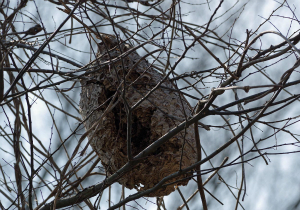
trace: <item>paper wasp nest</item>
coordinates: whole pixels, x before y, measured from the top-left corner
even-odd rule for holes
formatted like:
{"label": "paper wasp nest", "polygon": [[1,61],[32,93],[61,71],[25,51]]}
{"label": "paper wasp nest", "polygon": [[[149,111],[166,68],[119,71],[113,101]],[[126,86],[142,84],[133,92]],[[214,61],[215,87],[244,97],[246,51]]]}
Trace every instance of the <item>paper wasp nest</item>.
{"label": "paper wasp nest", "polygon": [[[128,162],[127,153],[127,117],[124,102],[124,97],[129,106],[132,106],[142,98],[158,83],[163,79],[162,75],[150,67],[147,61],[139,56],[136,51],[130,52],[131,46],[127,44],[118,42],[115,36],[102,34],[103,41],[99,46],[98,58],[93,63],[90,71],[98,70],[90,74],[81,79],[82,91],[81,90],[80,111],[87,131],[95,124],[94,131],[89,133],[88,138],[93,149],[101,159],[103,165],[109,175],[113,174],[124,165]],[[170,81],[167,80],[162,83],[161,87],[157,89],[132,112],[132,120],[131,143],[133,157],[177,125],[185,120],[185,116],[189,117],[191,112],[186,101],[182,95],[175,91],[174,86]],[[166,142],[154,153],[150,155],[135,166],[132,170],[121,177],[118,181],[126,187],[131,189],[135,188],[139,191],[148,189],[152,187],[165,177],[179,170],[181,160],[181,167],[185,168],[196,162],[197,158],[195,138],[192,125],[185,130],[181,132]],[[175,190],[174,186],[188,184],[189,178],[182,176],[169,181],[169,183],[182,179],[181,181],[174,183],[151,194],[148,196],[162,196],[167,195]],[[112,110],[107,110],[110,104],[115,104]],[[125,95],[124,92],[124,77],[125,79]]]}

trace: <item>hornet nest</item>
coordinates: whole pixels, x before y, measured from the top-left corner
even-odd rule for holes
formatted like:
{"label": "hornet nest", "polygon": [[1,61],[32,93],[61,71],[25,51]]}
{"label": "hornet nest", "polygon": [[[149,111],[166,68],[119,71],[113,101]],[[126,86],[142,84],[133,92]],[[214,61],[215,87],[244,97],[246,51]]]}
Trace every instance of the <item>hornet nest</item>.
{"label": "hornet nest", "polygon": [[[88,136],[89,142],[93,149],[98,155],[108,175],[114,173],[128,162],[127,149],[127,116],[124,102],[131,107],[141,99],[164,78],[162,74],[152,68],[150,64],[135,51],[131,45],[124,43],[113,35],[101,34],[102,40],[98,47],[97,59],[90,66],[91,73],[81,79],[81,87],[80,112],[84,121],[84,125],[87,131],[94,125]],[[133,158],[148,146],[183,121],[192,114],[186,99],[175,89],[174,84],[167,79],[138,106],[132,112],[131,146]],[[196,143],[192,125],[171,138],[156,151],[135,165],[132,170],[120,177],[118,182],[129,189],[146,190],[154,186],[165,177],[179,170],[180,166],[186,168],[197,161]],[[175,190],[175,186],[187,184],[192,173],[170,180],[165,184],[173,183],[148,195],[149,196],[166,196]]]}

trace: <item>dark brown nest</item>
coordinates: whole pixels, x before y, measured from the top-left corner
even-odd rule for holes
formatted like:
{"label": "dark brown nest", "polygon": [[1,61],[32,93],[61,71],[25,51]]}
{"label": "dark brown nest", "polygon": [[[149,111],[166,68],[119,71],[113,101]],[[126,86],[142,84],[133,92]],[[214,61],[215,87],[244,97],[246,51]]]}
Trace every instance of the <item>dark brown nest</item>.
{"label": "dark brown nest", "polygon": [[[163,76],[156,71],[152,69],[146,60],[141,58],[135,51],[130,52],[131,46],[127,44],[118,44],[117,39],[111,35],[102,35],[103,41],[99,48],[99,52],[97,60],[91,66],[91,70],[99,70],[84,77],[81,81],[82,87],[80,105],[80,111],[87,131],[94,125],[92,132],[89,132],[88,138],[91,146],[101,159],[102,164],[105,168],[109,175],[114,173],[124,165],[128,161],[127,152],[127,116],[124,101],[131,107],[135,104],[163,79]],[[149,145],[165,134],[170,130],[190,116],[191,112],[187,103],[183,96],[174,90],[174,85],[167,80],[158,88],[132,112],[132,124],[131,137],[132,155],[135,156]],[[139,162],[132,170],[121,177],[118,181],[126,187],[131,189],[135,188],[139,191],[148,189],[154,186],[165,177],[179,170],[181,161],[181,167],[185,168],[196,162],[197,158],[195,138],[192,127],[189,127],[170,139],[155,152]],[[175,190],[174,186],[187,184],[189,180],[182,176],[169,181],[168,183],[179,181],[155,192],[148,196],[162,196],[167,195]],[[124,77],[126,82],[124,91]]]}

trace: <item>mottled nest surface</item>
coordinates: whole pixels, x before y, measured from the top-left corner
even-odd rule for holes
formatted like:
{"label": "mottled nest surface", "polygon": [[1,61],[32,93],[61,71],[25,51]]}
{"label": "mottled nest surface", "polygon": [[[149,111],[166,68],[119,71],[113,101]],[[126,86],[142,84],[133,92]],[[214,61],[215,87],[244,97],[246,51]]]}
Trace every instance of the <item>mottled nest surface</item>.
{"label": "mottled nest surface", "polygon": [[[88,138],[91,146],[101,159],[102,164],[105,168],[108,174],[113,174],[124,165],[128,161],[127,154],[127,117],[124,105],[123,94],[129,106],[132,106],[142,98],[158,83],[163,79],[163,76],[156,71],[152,69],[146,60],[141,58],[135,51],[130,52],[131,46],[127,44],[117,44],[117,39],[111,35],[102,35],[103,41],[99,46],[98,58],[92,65],[91,71],[98,69],[98,71],[90,74],[81,79],[82,91],[81,90],[80,111],[87,131],[94,125],[93,131],[89,133]],[[135,156],[149,145],[180,123],[185,120],[185,116],[189,117],[191,112],[186,101],[183,96],[174,91],[174,85],[167,80],[162,83],[161,87],[157,89],[132,112],[132,155]],[[135,188],[139,191],[148,189],[152,187],[165,177],[179,170],[181,160],[181,167],[184,168],[196,162],[197,158],[196,145],[193,130],[191,126],[173,137],[165,143],[154,153],[142,160],[132,170],[121,177],[118,181],[126,187],[131,189]],[[169,181],[169,183],[182,179],[181,181],[172,184],[147,196],[162,196],[167,195],[175,190],[174,186],[187,184],[189,180],[183,176]],[[115,104],[113,109],[106,111],[110,104]],[[124,76],[126,82],[124,94]]]}

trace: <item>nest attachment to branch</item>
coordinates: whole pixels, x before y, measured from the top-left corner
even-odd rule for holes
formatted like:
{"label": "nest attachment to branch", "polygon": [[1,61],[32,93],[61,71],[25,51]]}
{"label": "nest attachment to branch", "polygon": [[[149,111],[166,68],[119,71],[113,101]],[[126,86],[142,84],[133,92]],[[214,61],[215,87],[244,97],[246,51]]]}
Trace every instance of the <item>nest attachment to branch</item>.
{"label": "nest attachment to branch", "polygon": [[[114,36],[110,35],[101,35],[103,41],[99,45],[99,51],[96,59],[91,66],[90,73],[81,79],[82,89],[80,103],[80,111],[87,131],[94,126],[88,137],[91,146],[101,159],[102,164],[110,176],[128,162],[127,149],[127,106],[131,107],[147,95],[164,77],[152,68],[148,62],[137,54],[129,44],[123,43]],[[185,98],[174,89],[174,85],[167,79],[132,111],[131,125],[131,145],[133,158],[148,146],[190,116],[191,111]],[[121,176],[118,182],[128,188],[140,191],[151,188],[165,177],[196,162],[197,156],[195,139],[193,130],[191,126],[171,138],[152,154],[141,160],[132,170]],[[170,194],[179,185],[186,185],[190,178],[191,174],[187,174],[168,181],[170,184],[148,195],[149,196],[162,196]]]}

